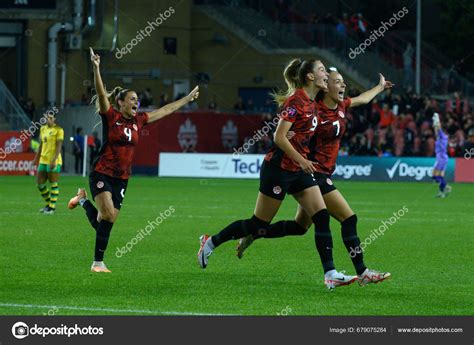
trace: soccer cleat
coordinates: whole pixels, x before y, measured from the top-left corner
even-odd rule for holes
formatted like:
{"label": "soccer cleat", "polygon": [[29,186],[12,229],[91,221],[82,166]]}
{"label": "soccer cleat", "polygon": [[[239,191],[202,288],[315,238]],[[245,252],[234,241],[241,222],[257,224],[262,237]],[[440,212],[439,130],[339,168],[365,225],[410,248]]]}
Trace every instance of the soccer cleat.
{"label": "soccer cleat", "polygon": [[79,188],[77,193],[75,197],[71,198],[68,204],[68,208],[71,209],[73,209],[78,206],[79,202],[81,198],[87,198],[87,194],[84,188]]}
{"label": "soccer cleat", "polygon": [[445,198],[446,196],[446,194],[445,193],[440,191],[436,196],[438,198]]}
{"label": "soccer cleat", "polygon": [[210,236],[206,234],[205,234],[200,237],[200,248],[197,255],[199,266],[204,269],[207,267],[208,262],[208,258],[212,253],[212,251],[206,244],[207,241],[210,240]]}
{"label": "soccer cleat", "polygon": [[391,277],[391,274],[387,272],[378,272],[367,268],[362,274],[358,276],[359,285],[364,286],[372,283],[376,284],[385,280]]}
{"label": "soccer cleat", "polygon": [[46,215],[53,215],[55,213],[55,209],[52,208],[48,206],[49,207],[45,207],[43,212],[42,213]]}
{"label": "soccer cleat", "polygon": [[446,185],[444,192],[445,196],[448,196],[452,190],[452,187],[450,185]]}
{"label": "soccer cleat", "polygon": [[48,205],[44,207],[39,210],[40,213],[45,213],[45,210],[46,212],[49,208],[49,206]]}
{"label": "soccer cleat", "polygon": [[103,261],[101,262],[94,262],[91,267],[91,272],[98,273],[110,273],[112,272],[108,269],[107,268],[103,262]]}
{"label": "soccer cleat", "polygon": [[252,244],[254,240],[252,235],[248,235],[248,236],[241,238],[238,243],[237,248],[237,256],[240,260],[242,258],[245,250]]}
{"label": "soccer cleat", "polygon": [[355,282],[358,278],[357,276],[352,276],[344,275],[345,271],[337,272],[335,269],[333,274],[325,274],[325,276],[324,283],[327,288],[327,289],[332,290],[336,288],[337,287],[349,285]]}

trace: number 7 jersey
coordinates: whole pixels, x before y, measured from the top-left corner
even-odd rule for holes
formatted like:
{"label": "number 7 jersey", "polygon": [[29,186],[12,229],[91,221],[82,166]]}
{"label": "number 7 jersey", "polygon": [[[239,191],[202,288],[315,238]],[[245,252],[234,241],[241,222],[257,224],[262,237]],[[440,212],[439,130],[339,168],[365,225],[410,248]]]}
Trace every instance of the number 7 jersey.
{"label": "number 7 jersey", "polygon": [[347,98],[338,104],[336,109],[330,109],[325,105],[323,101],[319,101],[317,114],[318,118],[318,125],[312,138],[309,145],[310,152],[307,159],[317,163],[315,167],[317,172],[330,175],[334,172],[338,155],[341,139],[345,132],[347,125],[347,117],[345,113],[347,108],[349,108],[352,102],[351,98]]}
{"label": "number 7 jersey", "polygon": [[93,170],[100,173],[113,177],[121,179],[128,179],[131,173],[131,169],[135,148],[139,139],[139,133],[142,128],[148,121],[148,113],[138,113],[133,117],[129,119],[126,118],[111,106],[106,114],[100,113],[102,119],[103,131],[103,142],[98,156],[93,163]]}

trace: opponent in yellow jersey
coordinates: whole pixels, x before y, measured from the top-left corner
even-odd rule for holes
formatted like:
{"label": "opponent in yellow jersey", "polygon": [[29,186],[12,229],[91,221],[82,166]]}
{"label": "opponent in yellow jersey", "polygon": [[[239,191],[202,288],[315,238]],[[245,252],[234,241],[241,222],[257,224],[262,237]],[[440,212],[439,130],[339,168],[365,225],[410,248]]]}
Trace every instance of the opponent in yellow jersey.
{"label": "opponent in yellow jersey", "polygon": [[[40,128],[40,145],[37,153],[34,162],[38,166],[37,173],[37,186],[46,204],[46,206],[40,210],[41,213],[48,214],[52,214],[54,213],[59,193],[59,189],[58,182],[62,164],[61,149],[64,138],[64,130],[56,124],[56,120],[55,115],[48,115],[47,120],[47,124]],[[49,180],[51,190],[49,190],[46,184],[47,180]]]}

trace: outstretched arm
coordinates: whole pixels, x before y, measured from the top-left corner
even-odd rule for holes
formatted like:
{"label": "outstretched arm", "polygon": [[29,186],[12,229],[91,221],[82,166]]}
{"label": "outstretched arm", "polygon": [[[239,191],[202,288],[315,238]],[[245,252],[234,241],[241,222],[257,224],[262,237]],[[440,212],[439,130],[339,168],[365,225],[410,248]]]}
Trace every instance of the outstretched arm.
{"label": "outstretched arm", "polygon": [[147,114],[149,117],[147,123],[151,123],[165,117],[179,109],[183,106],[190,102],[191,102],[199,97],[199,86],[196,86],[188,95],[176,101],[166,105]]}
{"label": "outstretched arm", "polygon": [[90,52],[91,60],[93,65],[94,79],[94,83],[97,95],[99,102],[100,109],[100,113],[107,113],[110,107],[110,105],[105,88],[103,84],[101,76],[99,67],[100,63],[100,56],[94,53],[93,49],[90,46]]}
{"label": "outstretched arm", "polygon": [[354,107],[367,104],[368,103],[380,93],[384,91],[386,89],[393,87],[394,85],[391,81],[386,81],[383,75],[379,73],[380,79],[379,84],[373,88],[363,93],[356,97],[352,98],[352,102],[350,106],[350,107]]}

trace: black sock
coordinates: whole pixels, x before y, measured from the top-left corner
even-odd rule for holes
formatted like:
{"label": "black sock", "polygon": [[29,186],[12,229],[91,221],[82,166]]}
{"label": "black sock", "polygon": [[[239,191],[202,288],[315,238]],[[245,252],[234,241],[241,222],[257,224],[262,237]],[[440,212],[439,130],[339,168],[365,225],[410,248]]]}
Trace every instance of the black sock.
{"label": "black sock", "polygon": [[269,226],[265,234],[261,235],[254,236],[254,239],[261,238],[276,238],[288,236],[295,236],[307,234],[306,233],[308,229],[306,229],[300,225],[295,221],[279,221]]}
{"label": "black sock", "polygon": [[330,216],[327,209],[323,209],[312,216],[312,219],[315,226],[315,239],[316,247],[320,256],[323,267],[325,273],[331,270],[335,269],[333,261],[333,257],[332,253],[333,243],[329,225],[330,220]]}
{"label": "black sock", "polygon": [[88,200],[87,200],[83,203],[82,207],[85,209],[87,217],[89,221],[93,228],[97,231],[97,230],[99,223],[97,220],[98,211],[92,203]]}
{"label": "black sock", "polygon": [[211,237],[213,245],[216,247],[230,240],[235,240],[246,236],[250,234],[254,235],[254,237],[260,234],[265,234],[270,223],[260,220],[256,216],[252,216],[252,218],[245,220],[240,220],[233,223],[229,225],[216,235]]}
{"label": "black sock", "polygon": [[360,240],[357,234],[357,217],[355,214],[341,222],[341,233],[343,241],[350,256],[356,271],[358,275],[362,274],[365,270],[367,268],[364,263],[363,258],[363,254],[360,248]]}
{"label": "black sock", "polygon": [[99,224],[97,230],[96,234],[95,255],[95,261],[103,261],[105,250],[106,250],[109,239],[110,233],[113,226],[113,223],[102,219]]}

